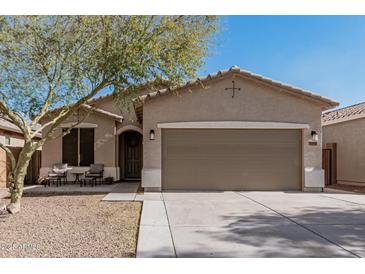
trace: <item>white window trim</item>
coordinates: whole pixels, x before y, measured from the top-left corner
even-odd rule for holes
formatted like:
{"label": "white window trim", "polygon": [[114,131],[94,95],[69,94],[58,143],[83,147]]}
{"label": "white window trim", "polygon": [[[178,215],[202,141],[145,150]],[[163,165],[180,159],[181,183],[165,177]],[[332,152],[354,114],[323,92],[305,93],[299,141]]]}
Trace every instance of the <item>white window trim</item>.
{"label": "white window trim", "polygon": [[78,124],[75,122],[70,122],[66,123],[62,123],[60,127],[63,128],[71,128],[69,127],[78,128],[96,128],[99,126],[96,124],[83,122],[79,124]]}

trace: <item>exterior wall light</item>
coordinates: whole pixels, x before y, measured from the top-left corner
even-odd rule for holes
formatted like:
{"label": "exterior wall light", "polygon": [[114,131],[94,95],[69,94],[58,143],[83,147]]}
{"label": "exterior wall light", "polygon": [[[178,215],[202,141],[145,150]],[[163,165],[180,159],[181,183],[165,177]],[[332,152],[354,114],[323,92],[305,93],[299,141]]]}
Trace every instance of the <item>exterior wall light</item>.
{"label": "exterior wall light", "polygon": [[149,139],[151,140],[155,140],[155,134],[154,130],[151,129],[149,133]]}
{"label": "exterior wall light", "polygon": [[314,142],[318,142],[318,135],[316,131],[311,131],[312,141]]}
{"label": "exterior wall light", "polygon": [[319,137],[317,132],[315,131],[311,131],[311,139],[309,140],[309,144],[312,145],[317,145],[318,143],[318,141]]}

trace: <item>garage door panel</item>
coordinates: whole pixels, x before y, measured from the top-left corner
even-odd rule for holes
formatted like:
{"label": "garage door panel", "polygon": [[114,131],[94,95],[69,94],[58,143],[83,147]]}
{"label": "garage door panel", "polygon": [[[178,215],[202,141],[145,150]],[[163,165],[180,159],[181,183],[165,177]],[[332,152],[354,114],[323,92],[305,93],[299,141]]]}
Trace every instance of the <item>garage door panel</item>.
{"label": "garage door panel", "polygon": [[213,130],[163,129],[162,154],[162,180],[164,189],[201,189],[234,190],[266,190],[289,189],[301,189],[301,130]]}
{"label": "garage door panel", "polygon": [[226,145],[221,144],[216,146],[200,145],[187,145],[183,146],[179,145],[172,145],[168,146],[169,150],[163,155],[171,159],[210,159],[214,157],[237,158],[244,158],[251,157],[252,159],[256,158],[264,160],[267,158],[271,159],[276,157],[282,153],[286,154],[293,153],[297,153],[298,148],[299,144],[295,144],[290,148],[288,143],[287,145],[284,144],[272,146],[268,145],[234,145],[230,144]]}
{"label": "garage door panel", "polygon": [[238,146],[234,148],[213,148],[207,147],[201,148],[182,148],[180,149],[172,148],[170,152],[165,155],[169,159],[210,159],[220,157],[228,158],[228,154],[230,154],[229,158],[246,158],[250,157],[253,161],[256,158],[261,160],[270,159],[276,159],[276,157],[282,153],[284,154],[295,153],[297,152],[294,150],[290,150],[282,148],[271,149],[267,148],[262,148],[254,149],[244,146]]}

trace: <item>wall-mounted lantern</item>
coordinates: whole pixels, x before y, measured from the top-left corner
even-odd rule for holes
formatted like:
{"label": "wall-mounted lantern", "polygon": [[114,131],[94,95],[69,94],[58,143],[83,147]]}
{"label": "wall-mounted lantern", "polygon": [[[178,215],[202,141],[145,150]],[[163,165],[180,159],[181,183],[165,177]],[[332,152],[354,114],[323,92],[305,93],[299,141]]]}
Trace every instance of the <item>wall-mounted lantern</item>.
{"label": "wall-mounted lantern", "polygon": [[318,135],[316,131],[311,131],[312,141],[317,142],[318,142]]}
{"label": "wall-mounted lantern", "polygon": [[309,141],[309,145],[317,145],[318,143],[318,141],[319,137],[317,132],[315,131],[311,131],[311,139]]}
{"label": "wall-mounted lantern", "polygon": [[155,140],[155,134],[154,130],[151,129],[149,133],[149,139],[151,140]]}

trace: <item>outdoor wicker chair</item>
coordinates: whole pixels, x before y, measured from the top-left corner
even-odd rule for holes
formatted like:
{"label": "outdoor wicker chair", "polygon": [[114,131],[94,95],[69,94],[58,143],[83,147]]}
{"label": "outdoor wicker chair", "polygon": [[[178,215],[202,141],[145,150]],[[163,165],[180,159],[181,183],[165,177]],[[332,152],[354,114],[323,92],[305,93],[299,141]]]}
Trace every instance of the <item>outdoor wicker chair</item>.
{"label": "outdoor wicker chair", "polygon": [[89,170],[85,172],[85,178],[88,179],[94,179],[95,185],[96,185],[98,181],[102,184],[103,184],[104,168],[104,164],[91,164]]}
{"label": "outdoor wicker chair", "polygon": [[47,179],[46,179],[50,187],[51,182],[55,182],[57,186],[67,182],[67,173],[70,169],[67,164],[58,163],[53,166],[52,172],[49,173]]}

